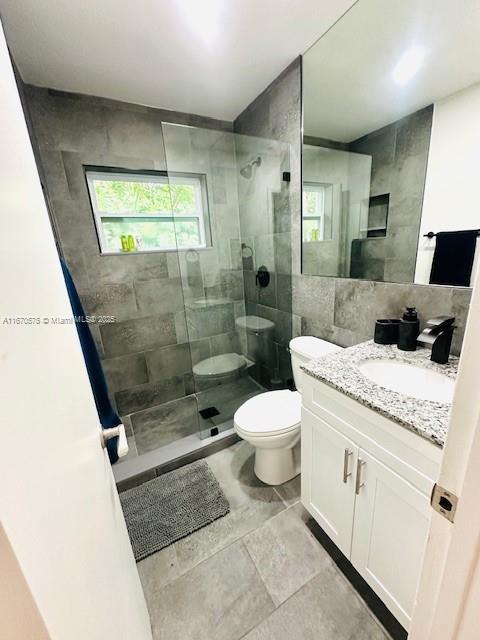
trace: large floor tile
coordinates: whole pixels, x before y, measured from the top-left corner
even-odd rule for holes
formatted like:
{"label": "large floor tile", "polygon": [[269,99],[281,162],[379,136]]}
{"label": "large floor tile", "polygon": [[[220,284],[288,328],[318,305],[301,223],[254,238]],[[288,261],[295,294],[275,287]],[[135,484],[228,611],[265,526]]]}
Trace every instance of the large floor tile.
{"label": "large floor tile", "polygon": [[253,472],[254,450],[248,443],[242,441],[207,458],[208,463],[215,475],[230,504],[231,512],[224,517],[175,544],[180,569],[183,573],[212,555],[260,526],[266,521],[285,509],[285,504],[274,489],[258,480]]}
{"label": "large floor tile", "polygon": [[300,486],[299,477],[275,489],[264,484],[253,473],[254,449],[247,443],[242,441],[207,458],[209,464],[230,502],[231,513],[141,562],[138,566],[150,613],[155,639],[214,640],[385,640],[389,638],[359,596],[310,532],[306,524],[310,517],[299,500]]}
{"label": "large floor tile", "polygon": [[137,567],[147,603],[153,602],[159,590],[179,576],[179,567],[174,544],[171,545],[137,563]]}
{"label": "large floor tile", "polygon": [[254,475],[254,449],[248,442],[242,441],[233,446],[219,452],[207,458],[208,463],[229,500],[232,510],[250,501],[266,503],[280,503],[283,501],[273,487],[265,484]]}
{"label": "large floor tile", "polygon": [[243,544],[238,542],[209,559],[168,585],[158,592],[154,601],[150,606],[152,627],[155,640],[236,640],[240,638],[273,611],[274,606]]}
{"label": "large floor tile", "polygon": [[204,560],[241,538],[246,534],[262,525],[267,520],[274,516],[285,508],[282,502],[278,500],[273,502],[251,501],[247,502],[234,509],[224,517],[217,520],[211,524],[183,539],[176,543],[176,551],[181,573],[184,573]]}
{"label": "large floor tile", "polygon": [[312,535],[293,506],[269,520],[262,526],[248,534],[243,540],[246,547],[259,572],[274,603],[278,605],[285,601],[319,572],[329,567],[332,561],[321,545]]}
{"label": "large floor tile", "polygon": [[281,485],[275,487],[276,492],[277,492],[288,507],[300,501],[301,493],[301,476],[300,474],[291,480]]}
{"label": "large floor tile", "polygon": [[331,562],[330,565],[297,592],[266,619],[245,636],[246,640],[388,640],[388,636],[368,610],[366,606],[336,567]]}

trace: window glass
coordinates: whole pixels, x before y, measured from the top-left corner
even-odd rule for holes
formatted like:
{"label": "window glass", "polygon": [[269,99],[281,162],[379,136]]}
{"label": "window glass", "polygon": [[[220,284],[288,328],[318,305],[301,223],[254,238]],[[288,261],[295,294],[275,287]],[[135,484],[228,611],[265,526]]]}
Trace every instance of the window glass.
{"label": "window glass", "polygon": [[324,192],[323,188],[314,189],[306,187],[304,191],[304,216],[320,216],[323,214],[324,202]]}
{"label": "window glass", "polygon": [[325,211],[325,189],[323,185],[318,183],[305,183],[303,193],[303,242],[311,242],[323,240],[324,217]]}
{"label": "window glass", "polygon": [[140,251],[173,250],[177,248],[197,248],[206,247],[209,243],[209,229],[205,177],[194,174],[176,174],[168,176],[164,174],[122,172],[86,168],[86,176],[100,244],[102,253],[110,253]]}

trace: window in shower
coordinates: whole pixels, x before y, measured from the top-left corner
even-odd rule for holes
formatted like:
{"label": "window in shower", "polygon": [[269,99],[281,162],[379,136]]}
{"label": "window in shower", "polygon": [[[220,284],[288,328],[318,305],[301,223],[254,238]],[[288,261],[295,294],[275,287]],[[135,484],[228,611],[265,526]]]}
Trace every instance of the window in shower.
{"label": "window in shower", "polygon": [[332,236],[332,203],[333,185],[329,184],[313,182],[304,182],[303,189],[303,241],[306,242],[329,240]]}
{"label": "window in shower", "polygon": [[200,174],[145,171],[138,172],[100,167],[85,167],[85,173],[101,251],[105,254],[135,252],[159,251],[194,248],[205,248],[211,244],[207,193],[205,176]]}

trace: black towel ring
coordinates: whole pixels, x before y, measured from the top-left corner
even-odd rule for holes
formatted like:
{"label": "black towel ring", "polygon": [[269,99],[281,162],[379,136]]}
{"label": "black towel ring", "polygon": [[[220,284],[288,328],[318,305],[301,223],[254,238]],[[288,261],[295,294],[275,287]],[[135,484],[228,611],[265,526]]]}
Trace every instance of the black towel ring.
{"label": "black towel ring", "polygon": [[241,251],[243,259],[244,258],[249,258],[253,256],[253,252],[252,248],[244,243],[242,243],[241,247],[242,251]]}

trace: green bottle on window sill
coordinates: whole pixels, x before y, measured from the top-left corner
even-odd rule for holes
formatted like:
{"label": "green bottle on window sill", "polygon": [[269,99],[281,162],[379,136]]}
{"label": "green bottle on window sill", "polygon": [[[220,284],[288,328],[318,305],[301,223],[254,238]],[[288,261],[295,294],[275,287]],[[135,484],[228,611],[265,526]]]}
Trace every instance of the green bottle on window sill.
{"label": "green bottle on window sill", "polygon": [[120,238],[121,244],[121,248],[122,252],[128,252],[129,250],[128,240],[126,235],[124,233]]}
{"label": "green bottle on window sill", "polygon": [[137,251],[136,250],[136,246],[135,239],[133,235],[128,235],[128,251],[133,252]]}

